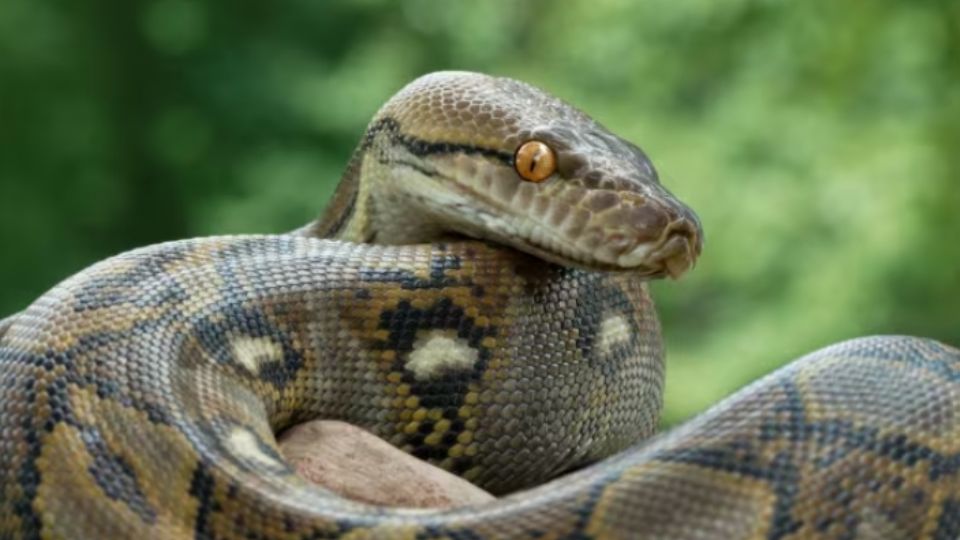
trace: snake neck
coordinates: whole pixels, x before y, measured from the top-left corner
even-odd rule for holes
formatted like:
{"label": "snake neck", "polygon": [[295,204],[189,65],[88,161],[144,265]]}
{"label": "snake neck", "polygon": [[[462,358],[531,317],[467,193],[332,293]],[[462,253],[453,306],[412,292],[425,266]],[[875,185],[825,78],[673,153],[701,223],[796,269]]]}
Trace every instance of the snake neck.
{"label": "snake neck", "polygon": [[354,153],[334,193],[321,216],[294,233],[305,236],[332,239],[362,243],[368,242],[371,236],[371,217],[368,190],[361,186],[362,178],[363,161],[367,151],[361,146]]}
{"label": "snake neck", "polygon": [[412,181],[409,177],[397,178],[398,171],[411,163],[396,163],[395,152],[391,151],[394,135],[390,129],[377,129],[379,125],[394,126],[391,122],[374,123],[352,157],[329,203],[321,217],[296,232],[306,236],[358,243],[391,244],[395,245],[428,243],[447,238],[451,232],[445,226],[444,220],[430,213],[424,203],[399,186]]}

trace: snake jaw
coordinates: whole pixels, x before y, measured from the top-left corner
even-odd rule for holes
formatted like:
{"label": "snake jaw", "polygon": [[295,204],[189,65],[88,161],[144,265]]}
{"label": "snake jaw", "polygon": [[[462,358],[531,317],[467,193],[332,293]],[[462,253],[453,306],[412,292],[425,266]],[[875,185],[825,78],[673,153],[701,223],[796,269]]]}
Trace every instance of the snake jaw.
{"label": "snake jaw", "polygon": [[[431,163],[439,173],[427,178],[407,169],[402,179],[392,184],[404,186],[406,195],[419,210],[414,212],[403,211],[404,219],[425,219],[431,223],[440,223],[449,231],[506,245],[553,263],[564,266],[607,271],[626,271],[649,277],[679,277],[691,268],[700,250],[699,223],[691,212],[671,198],[636,193],[586,189],[560,178],[544,186],[522,183],[496,164],[484,164],[461,154]],[[402,228],[409,230],[415,228],[408,223]],[[396,209],[407,204],[392,204]]]}
{"label": "snake jaw", "polygon": [[[452,189],[460,200],[474,203],[457,205],[456,211],[444,216],[458,232],[504,244],[560,265],[607,271],[628,271],[651,277],[669,276],[677,279],[692,267],[701,249],[700,225],[695,215],[670,197],[645,196],[634,192],[615,193],[609,190],[589,190],[560,179],[547,186],[518,183],[506,174],[492,172],[482,175],[472,164],[471,174],[452,174]],[[513,182],[514,188],[505,188],[502,184]]]}

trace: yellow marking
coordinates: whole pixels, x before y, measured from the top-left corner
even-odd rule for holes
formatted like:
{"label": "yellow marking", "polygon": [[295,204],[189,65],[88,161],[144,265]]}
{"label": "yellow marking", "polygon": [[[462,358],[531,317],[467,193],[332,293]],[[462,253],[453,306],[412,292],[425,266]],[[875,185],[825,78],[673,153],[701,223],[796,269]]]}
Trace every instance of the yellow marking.
{"label": "yellow marking", "polygon": [[245,428],[238,427],[233,429],[227,439],[227,443],[232,453],[243,458],[271,467],[282,467],[283,464],[277,459],[263,451],[258,437],[252,432]]}
{"label": "yellow marking", "polygon": [[470,431],[464,431],[458,435],[457,439],[458,443],[463,444],[461,445],[466,445],[470,444],[473,440],[473,433]]}
{"label": "yellow marking", "polygon": [[419,407],[419,398],[416,396],[411,396],[406,398],[404,402],[404,407],[411,409],[415,409]]}
{"label": "yellow marking", "polygon": [[405,425],[403,432],[407,434],[413,434],[417,432],[419,428],[420,422],[413,421]]}
{"label": "yellow marking", "polygon": [[442,441],[442,433],[434,432],[426,436],[424,439],[425,444],[432,446],[439,445]]}
{"label": "yellow marking", "polygon": [[260,337],[238,336],[231,339],[230,343],[234,359],[251,373],[257,374],[262,364],[269,362],[278,361],[283,358],[283,351],[281,346],[268,337]]}
{"label": "yellow marking", "polygon": [[434,426],[434,431],[442,433],[448,431],[451,426],[451,422],[447,419],[443,419],[436,422]]}
{"label": "yellow marking", "polygon": [[447,332],[434,330],[417,339],[414,345],[414,349],[410,354],[405,367],[414,373],[414,377],[419,380],[426,380],[440,373],[451,370],[471,370],[478,359],[478,351],[470,346],[461,339],[449,336]]}
{"label": "yellow marking", "polygon": [[464,405],[459,408],[458,412],[458,416],[462,418],[468,418],[472,416],[473,410],[471,406]]}
{"label": "yellow marking", "polygon": [[402,374],[397,372],[391,372],[391,373],[387,375],[387,381],[394,384],[398,384],[401,382],[402,378]]}
{"label": "yellow marking", "polygon": [[448,452],[448,456],[454,458],[458,458],[463,455],[464,447],[459,444],[455,444],[449,448]]}
{"label": "yellow marking", "polygon": [[428,411],[424,408],[418,408],[413,414],[412,419],[414,420],[421,421],[425,419]]}
{"label": "yellow marking", "polygon": [[401,384],[396,387],[396,394],[400,396],[409,396],[411,389],[408,384]]}
{"label": "yellow marking", "polygon": [[476,391],[471,391],[466,394],[464,400],[465,404],[473,405],[477,404],[479,400],[479,395]]}
{"label": "yellow marking", "polygon": [[613,347],[630,339],[631,331],[628,322],[622,315],[617,314],[606,317],[602,322],[600,328],[600,334],[598,343],[600,352],[604,354],[609,354]]}

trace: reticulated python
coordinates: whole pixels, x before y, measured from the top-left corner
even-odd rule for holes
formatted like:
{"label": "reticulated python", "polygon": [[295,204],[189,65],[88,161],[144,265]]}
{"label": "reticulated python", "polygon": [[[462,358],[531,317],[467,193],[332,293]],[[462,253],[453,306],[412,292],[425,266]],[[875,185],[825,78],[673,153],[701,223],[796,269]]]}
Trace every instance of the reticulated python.
{"label": "reticulated python", "polygon": [[[665,190],[645,155],[577,110],[521,82],[466,73],[438,73],[418,79],[391,99],[372,121],[323,219],[288,235],[200,238],[139,249],[102,262],[63,282],[0,327],[0,538],[305,539],[309,538],[466,539],[497,538],[958,538],[960,529],[960,352],[931,340],[880,336],[843,343],[802,358],[743,390],[687,424],[650,442],[661,406],[663,359],[659,326],[643,279],[687,271],[701,249],[701,227],[695,215]],[[488,505],[436,512],[375,508],[338,498],[298,478],[278,454],[274,432],[313,418],[340,419],[366,428],[397,445],[499,494],[522,490]]]}

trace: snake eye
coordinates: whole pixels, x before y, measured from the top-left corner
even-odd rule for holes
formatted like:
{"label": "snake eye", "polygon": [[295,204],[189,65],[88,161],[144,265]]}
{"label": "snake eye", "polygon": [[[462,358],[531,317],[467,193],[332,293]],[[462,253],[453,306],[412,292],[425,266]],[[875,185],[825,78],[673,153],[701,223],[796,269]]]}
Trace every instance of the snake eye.
{"label": "snake eye", "polygon": [[531,140],[522,144],[517,150],[514,157],[514,165],[517,172],[524,180],[538,183],[544,181],[556,171],[556,157],[552,149],[545,143],[535,140]]}

